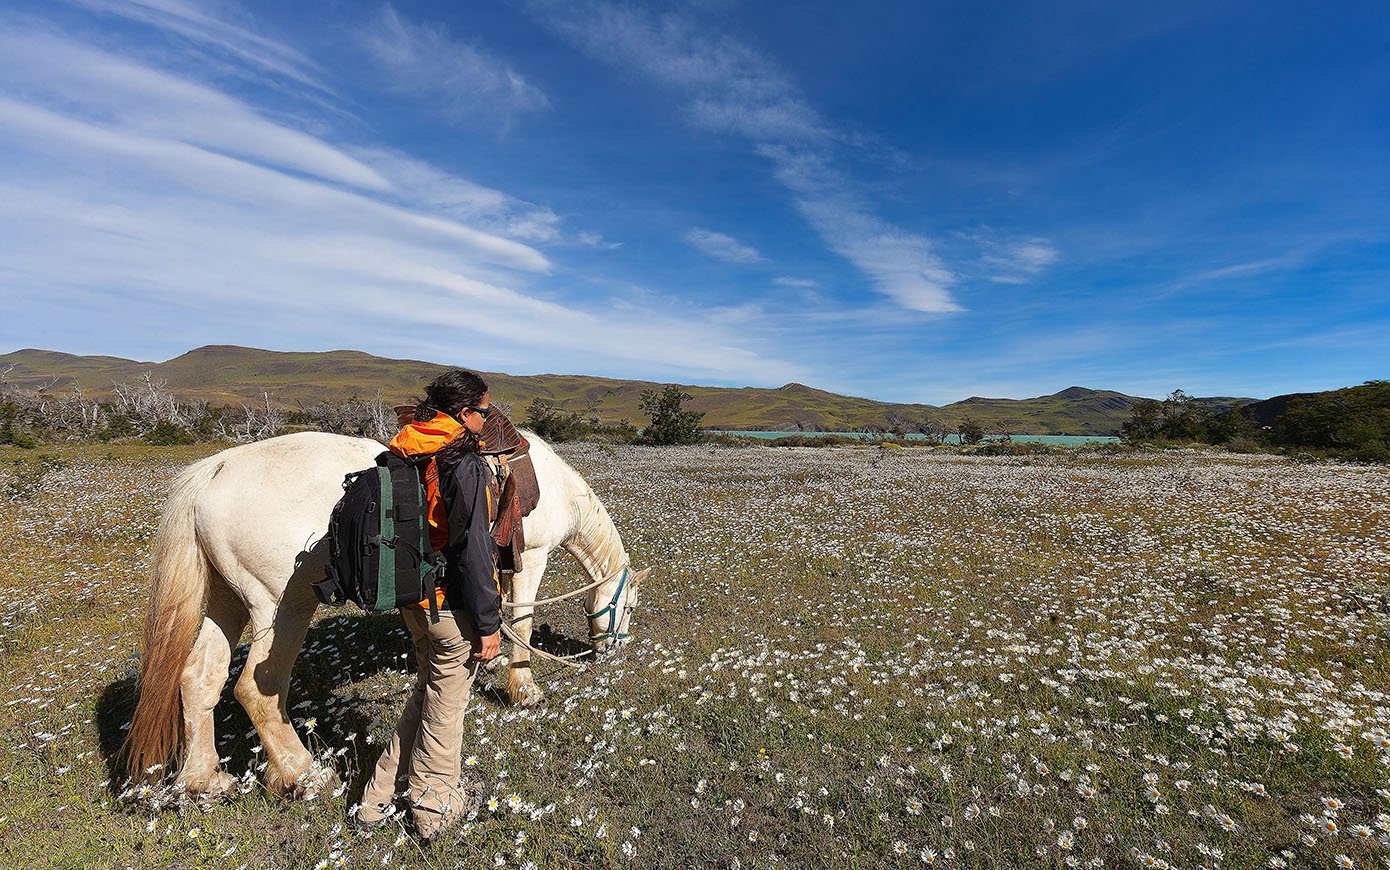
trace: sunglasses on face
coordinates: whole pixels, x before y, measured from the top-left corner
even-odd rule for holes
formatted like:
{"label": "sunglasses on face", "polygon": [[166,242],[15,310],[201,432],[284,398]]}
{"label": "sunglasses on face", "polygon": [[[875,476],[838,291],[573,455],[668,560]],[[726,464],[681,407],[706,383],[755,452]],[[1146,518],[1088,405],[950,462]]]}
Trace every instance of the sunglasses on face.
{"label": "sunglasses on face", "polygon": [[490,406],[482,407],[468,405],[463,409],[479,414],[482,418],[487,419],[492,410]]}

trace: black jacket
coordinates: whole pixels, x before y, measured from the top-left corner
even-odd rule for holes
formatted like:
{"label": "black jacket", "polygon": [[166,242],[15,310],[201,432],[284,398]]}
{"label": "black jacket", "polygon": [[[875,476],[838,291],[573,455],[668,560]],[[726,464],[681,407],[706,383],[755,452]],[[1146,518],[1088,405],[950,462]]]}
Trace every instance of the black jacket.
{"label": "black jacket", "polygon": [[500,626],[500,592],[495,565],[495,545],[490,533],[492,510],[490,502],[490,471],[478,454],[468,454],[456,464],[440,466],[439,488],[447,513],[449,540],[443,551],[446,562],[444,577],[445,605],[450,610],[466,610],[472,617],[474,627],[483,638],[497,632]]}

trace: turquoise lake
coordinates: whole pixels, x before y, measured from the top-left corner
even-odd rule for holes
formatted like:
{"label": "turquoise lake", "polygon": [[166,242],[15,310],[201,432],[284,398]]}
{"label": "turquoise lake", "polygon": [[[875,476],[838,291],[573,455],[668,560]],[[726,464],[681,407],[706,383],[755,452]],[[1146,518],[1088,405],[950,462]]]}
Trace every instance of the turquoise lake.
{"label": "turquoise lake", "polygon": [[[1112,436],[1057,435],[1009,435],[1012,441],[1020,443],[1037,443],[1064,446],[1075,446],[1100,443],[1117,443],[1122,439]],[[768,440],[798,435],[811,437],[835,435],[844,437],[870,439],[884,436],[871,433],[839,432],[757,431],[727,430],[710,430],[715,433]],[[959,436],[955,434],[946,436],[946,444],[960,444]],[[926,436],[918,434],[908,434],[904,437],[908,440],[926,440]],[[998,440],[1004,436],[988,435],[985,440]]]}

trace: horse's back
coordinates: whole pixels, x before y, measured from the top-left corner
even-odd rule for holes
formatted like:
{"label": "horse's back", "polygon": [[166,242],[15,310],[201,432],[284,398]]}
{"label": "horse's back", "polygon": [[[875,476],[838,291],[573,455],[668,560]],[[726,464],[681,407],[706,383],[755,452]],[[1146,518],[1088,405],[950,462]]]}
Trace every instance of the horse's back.
{"label": "horse's back", "polygon": [[374,440],[307,431],[230,448],[203,461],[221,465],[196,501],[196,519],[199,541],[221,575],[234,586],[243,586],[252,576],[277,596],[296,571],[318,571],[324,554],[312,552],[327,530],[329,515],[342,494],[345,475],[371,466],[384,447]]}
{"label": "horse's back", "polygon": [[[308,431],[229,448],[203,461],[221,465],[196,501],[198,539],[221,576],[245,593],[251,577],[270,590],[276,601],[294,574],[321,574],[324,555],[317,545],[324,539],[332,509],[342,495],[344,478],[349,473],[370,467],[385,448],[374,440]],[[573,530],[577,514],[577,500],[591,497],[587,484],[547,443],[527,432],[542,498],[536,509],[524,519],[528,549],[551,550],[561,545]]]}
{"label": "horse's back", "polygon": [[577,499],[582,498],[589,488],[576,471],[557,454],[550,445],[530,431],[525,431],[525,436],[530,444],[530,460],[533,464],[540,490],[540,500],[536,508],[523,521],[528,549],[542,549],[549,551],[563,544],[573,530],[577,517]]}

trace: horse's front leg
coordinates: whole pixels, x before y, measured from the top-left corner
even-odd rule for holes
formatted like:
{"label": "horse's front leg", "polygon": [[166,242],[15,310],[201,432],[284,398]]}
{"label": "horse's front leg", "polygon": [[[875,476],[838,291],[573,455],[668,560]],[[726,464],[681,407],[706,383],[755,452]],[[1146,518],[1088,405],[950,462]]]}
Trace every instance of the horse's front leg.
{"label": "horse's front leg", "polygon": [[[529,649],[521,643],[513,642],[508,673],[508,694],[513,705],[532,706],[543,700],[544,694],[534,681],[531,665]],[[548,560],[548,554],[538,549],[523,553],[524,569],[513,575],[511,601],[531,602],[535,600]],[[534,624],[533,607],[519,607],[503,613],[504,618],[510,618],[518,636],[524,644],[530,644]]]}
{"label": "horse's front leg", "polygon": [[181,677],[181,692],[184,726],[184,762],[177,781],[191,794],[219,798],[230,791],[236,780],[219,769],[219,759],[215,737],[214,711],[228,676],[232,652],[247,621],[247,610],[219,578],[214,578],[209,594],[204,621]]}
{"label": "horse's front leg", "polygon": [[246,664],[235,688],[236,696],[245,709],[260,735],[268,763],[263,779],[267,788],[285,797],[300,797],[307,791],[331,786],[337,780],[331,771],[315,768],[313,757],[301,742],[288,715],[288,691],[292,667],[303,645],[316,602],[309,585],[292,583],[277,606],[268,603],[252,610],[251,618],[253,637]]}

